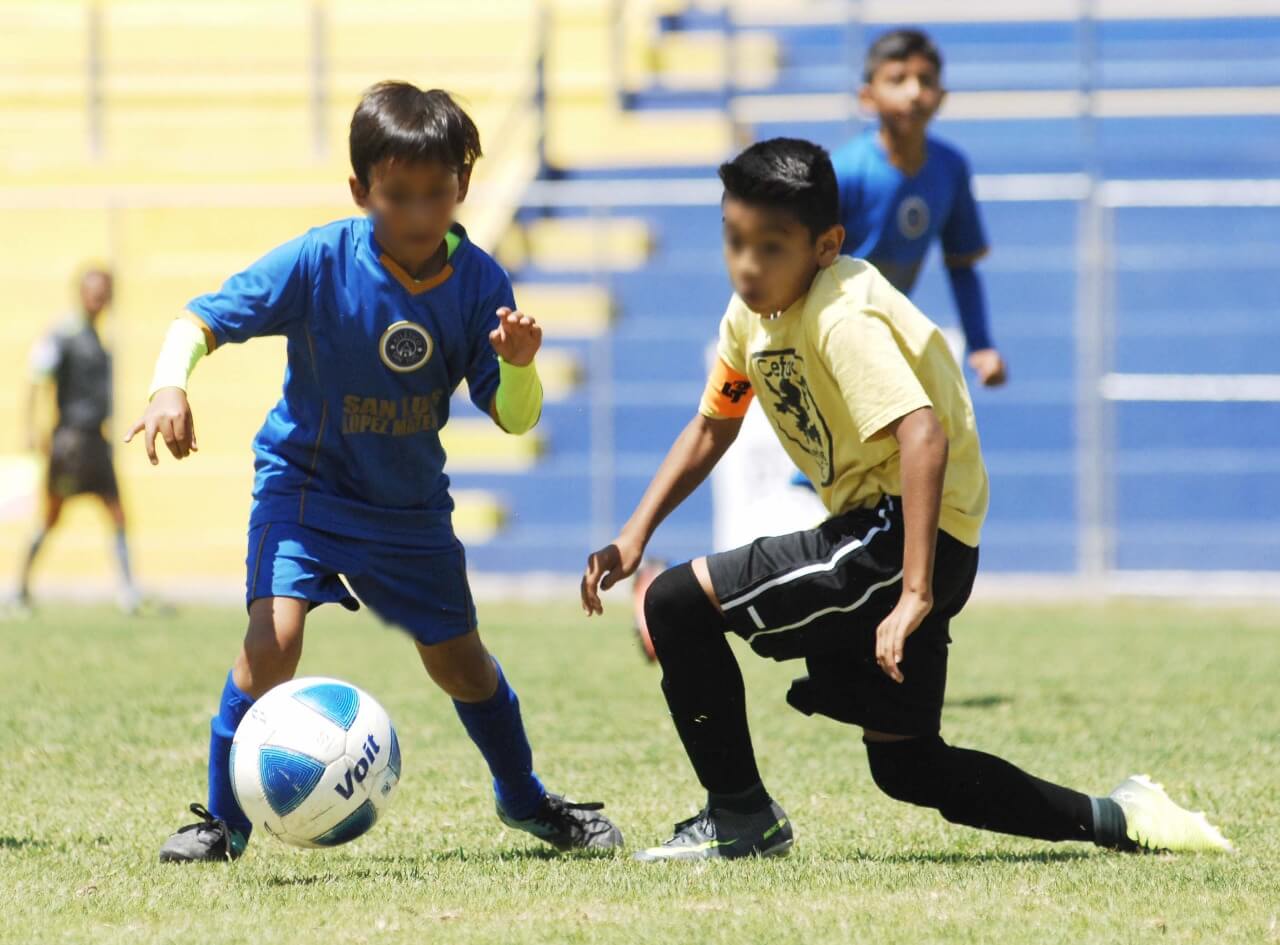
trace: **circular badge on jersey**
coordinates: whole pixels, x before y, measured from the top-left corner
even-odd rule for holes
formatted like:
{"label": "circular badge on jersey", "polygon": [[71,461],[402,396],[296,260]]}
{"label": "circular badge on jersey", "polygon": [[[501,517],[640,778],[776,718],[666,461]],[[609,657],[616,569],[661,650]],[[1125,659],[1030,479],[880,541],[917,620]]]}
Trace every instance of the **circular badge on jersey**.
{"label": "circular badge on jersey", "polygon": [[907,198],[900,203],[897,211],[897,222],[900,233],[907,239],[917,239],[924,235],[928,230],[930,218],[928,204],[919,196],[914,195]]}
{"label": "circular badge on jersey", "polygon": [[399,321],[389,326],[383,333],[379,342],[379,354],[384,364],[393,371],[404,373],[419,369],[431,358],[434,348],[433,339],[421,325],[407,321]]}

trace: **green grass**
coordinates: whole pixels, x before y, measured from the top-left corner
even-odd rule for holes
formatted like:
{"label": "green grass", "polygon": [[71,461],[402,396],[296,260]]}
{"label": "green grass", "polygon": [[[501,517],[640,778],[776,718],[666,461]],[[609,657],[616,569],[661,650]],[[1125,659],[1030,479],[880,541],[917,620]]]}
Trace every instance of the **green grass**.
{"label": "green grass", "polygon": [[[0,942],[490,942],[835,943],[1280,942],[1280,624],[1276,611],[1137,604],[1103,606],[975,606],[956,623],[944,734],[955,743],[994,751],[1044,777],[1102,793],[1134,770],[1150,771],[1182,802],[1207,809],[1241,851],[1234,857],[1127,856],[987,834],[949,825],[931,812],[896,804],[876,792],[855,730],[795,713],[782,700],[794,668],[742,656],[761,770],[796,826],[798,845],[787,860],[690,865],[552,856],[495,820],[484,770],[443,696],[432,689],[405,639],[367,619],[326,607],[313,616],[301,672],[342,676],[376,693],[396,721],[404,751],[404,780],[383,822],[354,845],[322,854],[293,850],[264,837],[234,866],[161,867],[155,851],[192,800],[202,799],[208,717],[244,622],[237,609],[190,608],[174,618],[128,621],[102,609],[50,608],[32,621],[0,625]],[[699,803],[699,793],[664,711],[655,669],[641,663],[627,630],[620,598],[604,621],[585,622],[572,607],[482,607],[486,638],[520,692],[540,771],[551,787],[583,799],[604,799],[633,846],[658,841]]]}

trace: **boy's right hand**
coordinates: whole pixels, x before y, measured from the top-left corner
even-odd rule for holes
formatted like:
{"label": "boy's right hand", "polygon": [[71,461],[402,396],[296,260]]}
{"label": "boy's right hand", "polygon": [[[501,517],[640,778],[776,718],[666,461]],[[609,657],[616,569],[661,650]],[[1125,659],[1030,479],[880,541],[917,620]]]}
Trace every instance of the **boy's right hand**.
{"label": "boy's right hand", "polygon": [[151,464],[156,466],[159,462],[155,446],[156,434],[160,435],[175,459],[182,459],[192,452],[198,451],[193,418],[185,390],[177,387],[165,387],[157,391],[151,399],[142,416],[126,434],[124,442],[129,443],[137,433],[145,431],[144,444]]}
{"label": "boy's right hand", "polygon": [[614,542],[590,555],[580,586],[582,608],[587,616],[604,613],[598,591],[609,589],[621,580],[632,575],[641,563],[644,547],[642,543],[634,542],[620,535]]}
{"label": "boy's right hand", "polygon": [[968,358],[969,365],[983,386],[991,388],[1002,386],[1007,380],[1008,370],[1007,365],[999,351],[994,348],[986,348],[971,352]]}

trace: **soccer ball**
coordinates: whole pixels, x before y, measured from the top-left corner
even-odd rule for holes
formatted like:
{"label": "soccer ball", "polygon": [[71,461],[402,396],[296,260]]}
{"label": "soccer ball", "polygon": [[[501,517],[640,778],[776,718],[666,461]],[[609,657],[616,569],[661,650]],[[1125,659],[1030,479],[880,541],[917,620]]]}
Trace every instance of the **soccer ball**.
{"label": "soccer ball", "polygon": [[401,773],[401,755],[395,730],[384,708],[359,688],[335,679],[309,676],[276,686],[255,703],[237,728],[232,744],[230,764],[233,788],[239,805],[254,826],[291,845],[309,848],[332,847],[354,840],[370,829],[394,792]]}

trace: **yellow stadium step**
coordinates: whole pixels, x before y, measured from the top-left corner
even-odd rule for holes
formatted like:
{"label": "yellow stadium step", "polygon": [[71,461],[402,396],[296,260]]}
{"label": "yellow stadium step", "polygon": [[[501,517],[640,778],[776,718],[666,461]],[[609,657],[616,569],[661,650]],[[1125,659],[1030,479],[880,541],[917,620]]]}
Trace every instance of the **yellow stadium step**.
{"label": "yellow stadium step", "polygon": [[726,114],[715,110],[651,110],[629,113],[608,105],[549,103],[546,120],[546,157],[551,166],[566,169],[581,169],[605,167],[704,166],[722,161],[733,147],[732,126]]}
{"label": "yellow stadium step", "polygon": [[590,271],[595,270],[630,271],[642,267],[652,253],[654,242],[652,231],[647,222],[638,218],[614,218],[598,220],[587,218],[548,218],[510,227],[497,248],[498,258],[507,269],[517,270],[529,265],[551,271]]}
{"label": "yellow stadium step", "polygon": [[512,436],[503,432],[491,420],[483,418],[452,419],[441,432],[441,441],[448,456],[447,466],[451,471],[508,473],[528,470],[536,463],[544,448],[544,443],[537,431],[520,436]]}
{"label": "yellow stadium step", "polygon": [[89,18],[87,4],[11,2],[2,7],[3,27],[0,31],[0,87],[7,93],[22,91],[36,93],[43,88],[72,84],[83,89],[87,82],[87,63]]}
{"label": "yellow stadium step", "polygon": [[627,91],[639,92],[653,86],[680,91],[713,91],[725,87],[732,63],[733,84],[739,89],[761,89],[770,87],[776,80],[780,61],[779,47],[776,38],[765,32],[742,32],[729,41],[722,33],[710,31],[685,31],[661,34],[648,44],[633,44],[629,50],[624,82]]}
{"label": "yellow stadium step", "polygon": [[146,0],[115,0],[101,5],[102,54],[107,75],[151,75],[157,78],[191,76],[220,73],[233,78],[256,74],[305,76],[311,61],[311,17],[306,3],[157,3]]}
{"label": "yellow stadium step", "polygon": [[533,283],[519,283],[514,288],[515,297],[521,309],[534,317],[542,324],[547,335],[553,338],[571,338],[594,337],[608,330],[613,318],[612,302],[608,292],[601,287],[589,284]]}
{"label": "yellow stadium step", "polygon": [[487,491],[464,489],[451,492],[456,503],[453,517],[454,529],[464,542],[480,543],[490,541],[500,533],[507,521],[507,510],[497,497]]}
{"label": "yellow stadium step", "polygon": [[556,402],[564,399],[583,382],[585,376],[581,364],[573,352],[560,348],[544,346],[538,353],[536,360],[539,376],[542,382],[544,391],[544,399],[549,402]]}
{"label": "yellow stadium step", "polygon": [[544,62],[544,83],[548,99],[570,96],[603,104],[611,100],[617,90],[620,65],[615,47],[615,17],[617,4],[592,0],[552,0],[548,7],[546,43]]}

